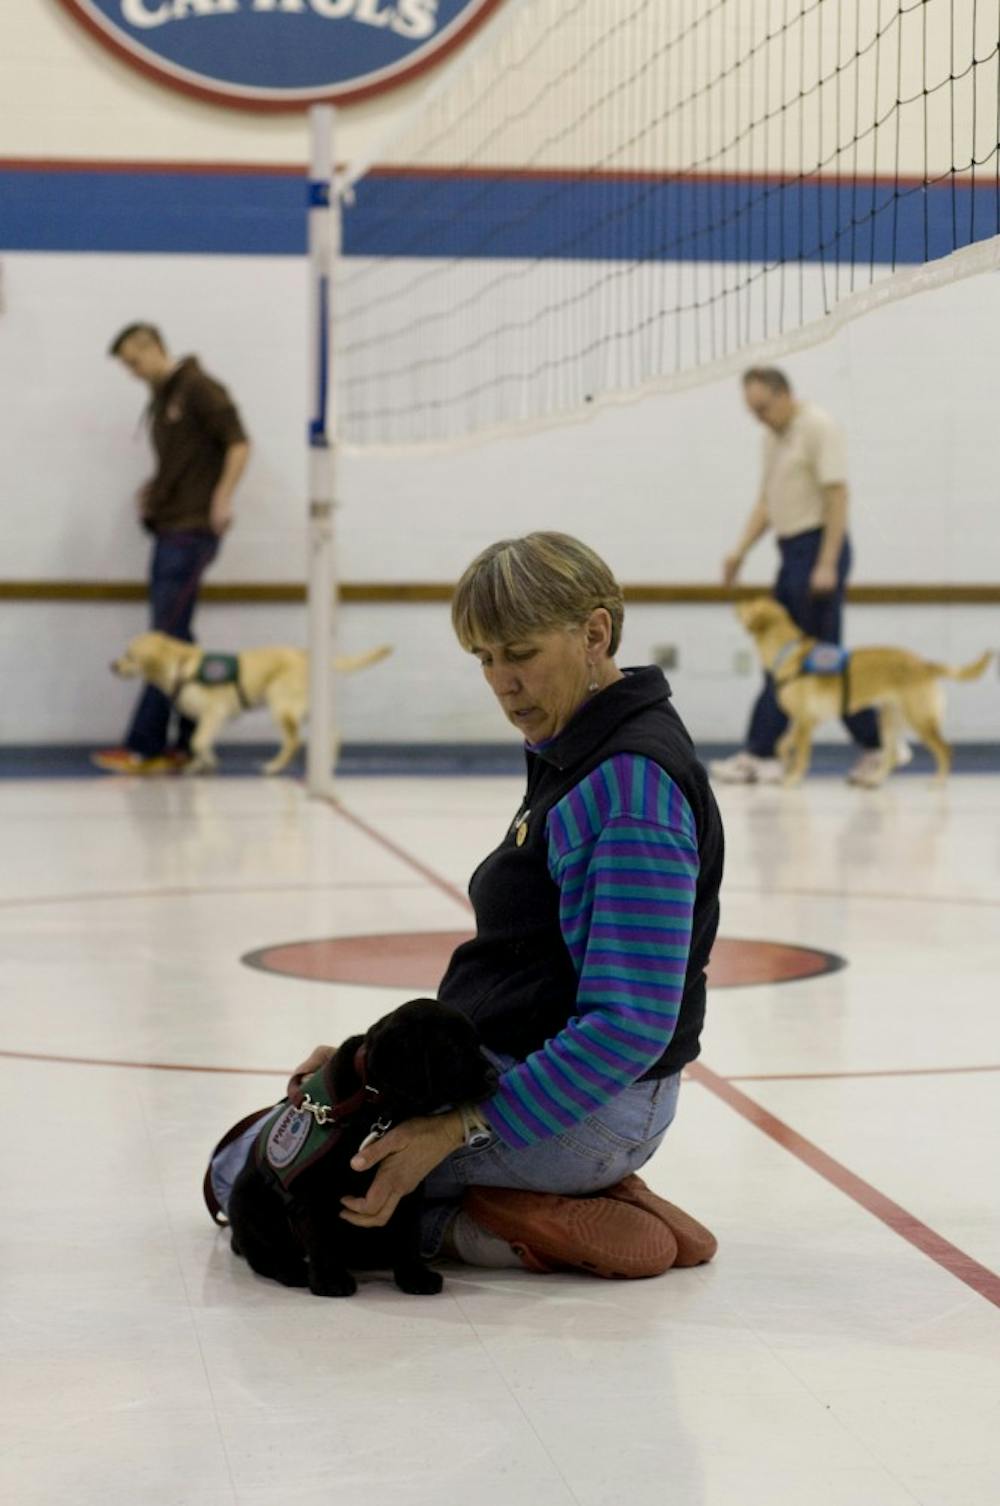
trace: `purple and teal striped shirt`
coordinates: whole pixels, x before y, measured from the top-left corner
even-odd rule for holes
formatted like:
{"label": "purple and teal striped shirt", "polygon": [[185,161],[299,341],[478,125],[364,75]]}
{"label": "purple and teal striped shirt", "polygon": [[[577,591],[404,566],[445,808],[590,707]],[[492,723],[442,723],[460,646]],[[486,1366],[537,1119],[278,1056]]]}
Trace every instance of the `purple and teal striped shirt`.
{"label": "purple and teal striped shirt", "polygon": [[661,1057],[674,1032],[684,987],[699,863],[696,826],[687,800],[666,772],[647,757],[622,753],[599,765],[550,811],[547,819],[548,869],[560,892],[560,929],[578,975],[577,1011],[558,1034],[503,1076],[496,1095],[480,1107],[497,1136],[511,1146],[525,1146],[556,1135],[592,1113],[638,1079]]}

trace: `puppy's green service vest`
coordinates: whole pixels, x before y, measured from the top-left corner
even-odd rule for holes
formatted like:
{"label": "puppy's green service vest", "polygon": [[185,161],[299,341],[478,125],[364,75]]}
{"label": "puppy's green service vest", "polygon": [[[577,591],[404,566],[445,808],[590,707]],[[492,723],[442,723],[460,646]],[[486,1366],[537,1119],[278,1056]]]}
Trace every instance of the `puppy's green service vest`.
{"label": "puppy's green service vest", "polygon": [[202,656],[197,669],[193,675],[176,682],[170,695],[172,702],[176,702],[182,691],[190,685],[200,685],[215,688],[231,685],[236,691],[240,703],[244,710],[249,709],[251,704],[244,693],[239,674],[239,659],[237,655],[205,652]]}
{"label": "puppy's green service vest", "polygon": [[239,667],[237,655],[205,652],[192,682],[212,686],[231,684],[238,686],[239,680]]}
{"label": "puppy's green service vest", "polygon": [[372,1131],[381,1134],[388,1125],[377,1119],[378,1094],[364,1085],[346,1101],[335,1103],[331,1080],[333,1064],[332,1059],[302,1083],[302,1103],[299,1107],[287,1101],[280,1103],[262,1124],[255,1141],[255,1157],[259,1167],[266,1167],[287,1192],[299,1175],[321,1158],[339,1142],[346,1122],[367,1104],[376,1116]]}

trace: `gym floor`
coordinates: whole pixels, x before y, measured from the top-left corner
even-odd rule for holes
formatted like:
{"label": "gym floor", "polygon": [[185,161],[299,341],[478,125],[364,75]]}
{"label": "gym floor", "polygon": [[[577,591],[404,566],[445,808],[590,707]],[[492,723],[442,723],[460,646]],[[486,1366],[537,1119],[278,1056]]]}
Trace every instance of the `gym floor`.
{"label": "gym floor", "polygon": [[265,1506],[332,1506],[367,1498],[399,1506],[995,1506],[1000,1468],[1000,1212],[997,1205],[1000,930],[1000,779],[968,773],[941,790],[913,775],[867,793],[820,774],[792,793],[772,788],[720,790],[729,846],[721,937],[701,1061],[687,1074],[677,1118],[646,1179],[710,1225],[721,1243],[713,1265],[635,1284],[449,1267],[440,1298],[408,1298],[377,1274],[349,1301],[327,1302],[256,1279],[207,1217],[199,1187],[210,1148],[234,1119],[280,1098],[287,1069],[318,1041],[336,1041],[433,983],[451,937],[469,927],[464,883],[516,810],[517,778],[342,778],[336,806],[309,801],[296,781],[33,778],[0,781],[4,842],[0,900],[4,955],[0,1071],[9,1145],[4,1171],[4,1366],[0,1495],[18,1506]]}

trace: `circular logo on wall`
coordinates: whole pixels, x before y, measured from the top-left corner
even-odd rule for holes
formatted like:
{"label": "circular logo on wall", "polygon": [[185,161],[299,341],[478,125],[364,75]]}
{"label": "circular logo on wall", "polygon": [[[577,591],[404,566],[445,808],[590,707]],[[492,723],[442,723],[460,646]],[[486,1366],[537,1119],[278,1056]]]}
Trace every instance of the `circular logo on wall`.
{"label": "circular logo on wall", "polygon": [[500,4],[502,0],[62,0],[69,10],[98,38],[133,65],[163,82],[196,96],[251,109],[292,109],[316,101],[348,102],[394,86],[442,59]]}

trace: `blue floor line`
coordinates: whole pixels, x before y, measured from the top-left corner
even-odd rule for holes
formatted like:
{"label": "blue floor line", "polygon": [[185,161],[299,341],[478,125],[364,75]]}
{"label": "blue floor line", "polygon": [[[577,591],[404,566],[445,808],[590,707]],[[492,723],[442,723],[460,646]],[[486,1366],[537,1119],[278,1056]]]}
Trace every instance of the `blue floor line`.
{"label": "blue floor line", "polygon": [[[358,743],[344,745],[336,771],[341,777],[449,777],[501,775],[518,776],[525,771],[522,751],[517,743],[430,744],[378,744]],[[97,744],[0,745],[0,779],[104,779],[116,777],[94,768],[89,759]],[[259,773],[260,764],[275,754],[274,743],[250,744],[222,744],[216,749],[220,762],[218,777],[245,777]],[[1000,743],[955,744],[953,772],[957,775],[1000,773]],[[842,776],[856,757],[854,748],[841,744],[818,744],[813,750],[812,775]],[[934,765],[927,751],[916,745],[912,764],[895,777],[928,776]],[[699,743],[699,756],[705,761],[736,752],[734,744]],[[285,777],[301,778],[304,769],[301,755],[290,767]]]}

